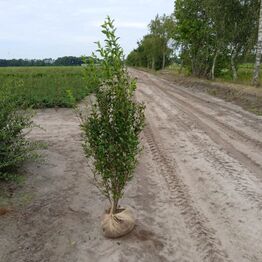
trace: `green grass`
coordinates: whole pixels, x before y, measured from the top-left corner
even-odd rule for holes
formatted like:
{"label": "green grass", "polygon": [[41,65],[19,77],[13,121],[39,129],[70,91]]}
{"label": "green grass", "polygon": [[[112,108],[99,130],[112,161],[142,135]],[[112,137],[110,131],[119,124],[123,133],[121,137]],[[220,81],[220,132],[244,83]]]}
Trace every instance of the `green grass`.
{"label": "green grass", "polygon": [[[233,80],[232,73],[230,69],[223,69],[222,72],[219,77],[216,78],[217,81],[232,83],[235,83],[245,85],[251,85],[254,71],[254,64],[250,63],[244,63],[240,65],[237,72],[238,74],[238,78],[237,80]],[[175,74],[185,76],[190,76],[190,72],[185,68],[181,68],[181,66],[177,64],[173,64],[167,67],[168,70],[172,70]],[[261,69],[260,78],[260,83],[262,83],[262,71]]]}
{"label": "green grass", "polygon": [[[238,74],[238,78],[237,80],[233,80],[231,71],[228,69],[223,70],[223,72],[219,78],[218,76],[218,80],[232,83],[236,83],[246,85],[251,85],[254,71],[254,64],[249,63],[245,63],[240,65],[237,72]],[[260,74],[260,83],[262,83],[262,71]]]}
{"label": "green grass", "polygon": [[6,85],[11,86],[15,91],[17,95],[17,99],[26,106],[31,106],[34,108],[57,107],[72,107],[74,103],[68,94],[68,92],[72,94],[76,101],[79,101],[89,94],[83,77],[83,67],[0,67],[0,88]]}

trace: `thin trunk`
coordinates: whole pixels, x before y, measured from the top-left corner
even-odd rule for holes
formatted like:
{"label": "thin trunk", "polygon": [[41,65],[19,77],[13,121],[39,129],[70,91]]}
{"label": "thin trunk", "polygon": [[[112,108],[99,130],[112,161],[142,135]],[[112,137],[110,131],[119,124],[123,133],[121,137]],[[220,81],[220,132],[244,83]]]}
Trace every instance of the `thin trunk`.
{"label": "thin trunk", "polygon": [[258,38],[256,54],[255,68],[254,69],[253,85],[258,86],[259,84],[259,80],[260,64],[261,60],[262,46],[262,0],[261,0],[260,9],[259,25]]}
{"label": "thin trunk", "polygon": [[262,41],[257,44],[256,59],[254,72],[253,83],[254,86],[259,86],[259,78],[260,68],[260,64],[262,49]]}
{"label": "thin trunk", "polygon": [[206,51],[206,57],[205,61],[204,65],[205,63],[204,71],[202,76],[206,78],[209,78],[210,68],[209,61],[210,53],[208,48]]}
{"label": "thin trunk", "polygon": [[237,52],[233,51],[231,57],[231,67],[233,76],[233,80],[237,80],[238,76],[237,77],[237,72],[235,62],[236,53]]}
{"label": "thin trunk", "polygon": [[166,68],[165,67],[166,57],[165,52],[163,52],[162,65],[162,69]]}
{"label": "thin trunk", "polygon": [[155,59],[156,58],[152,57],[152,68],[154,71],[155,67]]}
{"label": "thin trunk", "polygon": [[182,72],[183,66],[183,60],[181,60],[181,62],[179,70],[179,74],[183,73]]}
{"label": "thin trunk", "polygon": [[113,214],[115,214],[117,212],[118,204],[118,200],[112,200],[110,213]]}
{"label": "thin trunk", "polygon": [[211,79],[214,80],[215,78],[215,70],[216,62],[218,54],[218,51],[216,51],[215,54],[213,61],[211,72]]}
{"label": "thin trunk", "polygon": [[191,64],[192,68],[192,73],[195,77],[196,75],[195,64],[195,60],[193,57],[191,62],[192,66]]}
{"label": "thin trunk", "polygon": [[[179,74],[183,73],[182,72],[183,67],[184,63],[183,64],[183,59],[181,59],[181,62],[179,70]],[[184,49],[182,45],[181,52],[182,54]]]}
{"label": "thin trunk", "polygon": [[179,69],[179,74],[183,73],[182,72],[183,66],[184,66],[183,59],[181,59],[181,63]]}
{"label": "thin trunk", "polygon": [[203,76],[208,78],[209,65],[207,63],[204,70],[204,72]]}

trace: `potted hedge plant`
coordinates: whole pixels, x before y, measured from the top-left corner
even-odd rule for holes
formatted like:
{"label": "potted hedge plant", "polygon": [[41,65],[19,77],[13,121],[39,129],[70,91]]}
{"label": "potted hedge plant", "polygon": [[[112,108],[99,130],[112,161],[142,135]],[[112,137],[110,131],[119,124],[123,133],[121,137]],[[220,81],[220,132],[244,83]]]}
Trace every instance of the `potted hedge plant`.
{"label": "potted hedge plant", "polygon": [[105,36],[105,47],[97,42],[99,58],[93,53],[91,58],[85,68],[88,85],[92,90],[94,97],[91,107],[91,111],[86,118],[81,116],[82,122],[81,126],[84,134],[85,141],[83,146],[86,156],[91,159],[95,181],[97,186],[110,203],[110,208],[106,211],[102,221],[102,228],[105,236],[114,238],[119,237],[129,232],[133,229],[135,221],[130,209],[120,207],[119,202],[124,194],[124,190],[128,182],[132,179],[134,170],[137,163],[137,156],[141,148],[139,135],[143,128],[144,124],[144,105],[135,101],[134,97],[134,93],[136,89],[136,81],[130,77],[124,62],[123,50],[118,43],[119,38],[115,34],[116,29],[112,21],[108,16],[102,26],[102,32]]}

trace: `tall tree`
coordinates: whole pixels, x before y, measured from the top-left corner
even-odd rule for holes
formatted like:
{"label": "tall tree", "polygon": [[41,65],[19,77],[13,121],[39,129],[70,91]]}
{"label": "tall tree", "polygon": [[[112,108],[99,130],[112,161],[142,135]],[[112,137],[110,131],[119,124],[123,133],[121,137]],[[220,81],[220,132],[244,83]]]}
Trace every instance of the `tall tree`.
{"label": "tall tree", "polygon": [[256,51],[256,56],[255,67],[253,80],[253,84],[257,86],[259,85],[259,79],[260,65],[262,49],[262,0],[261,0],[260,5],[260,13],[259,22],[258,37]]}
{"label": "tall tree", "polygon": [[241,60],[254,45],[252,42],[254,31],[257,25],[257,20],[258,0],[233,0],[231,1],[225,1],[224,4],[226,7],[226,43],[228,48],[228,52],[230,56],[230,61],[233,78],[235,81],[238,77],[237,72],[237,65]]}
{"label": "tall tree", "polygon": [[[257,26],[258,6],[259,0],[201,0],[197,1],[191,0],[176,0],[175,12],[176,20],[176,38],[181,46],[181,57],[183,64],[190,68],[193,75],[210,77],[215,78],[215,71],[220,71],[222,67],[221,61],[226,61],[231,68],[233,79],[237,79],[237,66],[248,52],[254,47],[254,37]],[[217,60],[220,59],[219,63],[221,67],[217,69]]]}
{"label": "tall tree", "polygon": [[189,68],[192,74],[196,76],[208,76],[210,72],[212,64],[212,58],[214,55],[214,30],[212,26],[212,22],[207,12],[206,7],[206,0],[201,0],[197,1],[191,0],[176,0],[175,10],[176,22],[175,39],[180,45],[181,54],[181,58],[184,65]]}
{"label": "tall tree", "polygon": [[206,0],[206,10],[208,17],[210,17],[212,21],[213,22],[209,24],[213,29],[214,40],[213,43],[214,50],[212,58],[211,77],[211,79],[215,80],[215,74],[218,57],[222,54],[224,49],[225,49],[225,19],[226,13],[224,9],[224,5],[222,4],[223,0],[216,0],[218,1],[210,0]]}
{"label": "tall tree", "polygon": [[171,50],[168,46],[168,44],[169,40],[173,37],[173,33],[175,28],[175,21],[173,16],[168,16],[164,14],[165,15],[161,16],[158,15],[151,21],[149,25],[150,33],[155,36],[159,38],[160,42],[160,46],[162,54],[162,69],[164,69],[166,64],[166,57],[170,54]]}
{"label": "tall tree", "polygon": [[138,42],[138,48],[134,49],[128,56],[126,61],[128,65],[135,66],[141,66],[153,69],[160,69],[161,67],[162,57],[162,41],[160,37],[157,35],[149,34],[144,36],[142,40]]}
{"label": "tall tree", "polygon": [[[157,69],[157,61],[161,55],[162,43],[161,38],[155,35],[150,34],[145,36],[142,42],[142,44],[144,47],[144,51],[147,58],[147,67],[151,67],[152,70],[153,69]],[[151,66],[150,65],[151,63]]]}

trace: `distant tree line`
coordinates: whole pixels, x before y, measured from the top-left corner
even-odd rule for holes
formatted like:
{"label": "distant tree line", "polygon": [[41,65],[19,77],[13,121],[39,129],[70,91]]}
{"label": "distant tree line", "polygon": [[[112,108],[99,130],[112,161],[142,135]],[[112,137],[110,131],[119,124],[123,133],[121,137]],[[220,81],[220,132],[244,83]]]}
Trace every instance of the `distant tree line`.
{"label": "distant tree line", "polygon": [[168,15],[159,16],[157,15],[154,20],[152,20],[148,26],[150,31],[149,34],[145,35],[142,40],[138,41],[138,47],[129,54],[127,58],[127,64],[133,66],[137,66],[150,68],[155,69],[162,69],[171,62],[171,59],[173,51],[171,47],[171,40],[174,34],[175,24],[174,16],[166,16]]}
{"label": "distant tree line", "polygon": [[[79,66],[83,64],[83,57],[65,56],[64,57],[60,57],[56,59],[49,58],[41,59],[9,59],[11,60],[4,59],[0,59],[0,67],[10,67],[14,66],[18,67],[23,66]],[[88,57],[86,57],[87,62],[88,61]]]}
{"label": "distant tree line", "polygon": [[[163,68],[167,65],[174,59],[183,67],[188,69],[191,74],[195,76],[209,78],[213,79],[221,73],[226,67],[232,72],[232,78],[236,80],[238,78],[237,71],[239,64],[248,61],[255,62],[256,51],[258,50],[257,61],[260,60],[262,45],[262,18],[259,12],[262,7],[261,0],[187,0],[176,0],[174,4],[174,12],[170,15],[157,16],[149,23],[149,33],[138,42],[138,47],[131,52],[127,58],[127,65],[147,67],[154,69],[158,69]],[[258,42],[258,30],[261,36]],[[259,20],[261,25],[259,31]]]}

